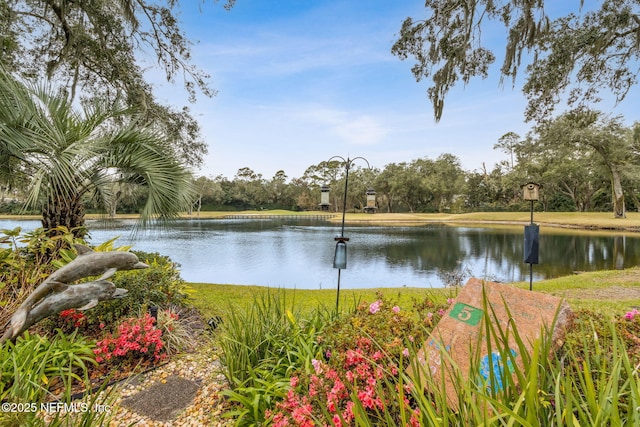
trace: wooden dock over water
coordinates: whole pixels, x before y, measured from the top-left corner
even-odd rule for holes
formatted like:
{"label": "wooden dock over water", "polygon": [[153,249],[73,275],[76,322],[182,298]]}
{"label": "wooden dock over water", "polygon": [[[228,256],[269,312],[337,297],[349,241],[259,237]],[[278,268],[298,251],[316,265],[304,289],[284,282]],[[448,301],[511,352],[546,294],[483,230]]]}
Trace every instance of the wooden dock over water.
{"label": "wooden dock over water", "polygon": [[337,216],[337,214],[314,214],[310,215],[300,214],[287,214],[283,215],[263,214],[230,214],[223,217],[225,219],[290,219],[295,219],[302,220],[306,219],[317,220],[328,220]]}

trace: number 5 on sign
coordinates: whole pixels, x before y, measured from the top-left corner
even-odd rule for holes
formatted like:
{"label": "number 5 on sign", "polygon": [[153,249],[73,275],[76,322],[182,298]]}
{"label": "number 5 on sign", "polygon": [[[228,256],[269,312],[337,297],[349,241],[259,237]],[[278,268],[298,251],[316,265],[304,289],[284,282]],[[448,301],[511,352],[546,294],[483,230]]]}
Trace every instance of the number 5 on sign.
{"label": "number 5 on sign", "polygon": [[466,304],[462,303],[456,303],[452,310],[450,311],[449,316],[465,323],[472,326],[476,326],[482,318],[483,312],[482,310]]}

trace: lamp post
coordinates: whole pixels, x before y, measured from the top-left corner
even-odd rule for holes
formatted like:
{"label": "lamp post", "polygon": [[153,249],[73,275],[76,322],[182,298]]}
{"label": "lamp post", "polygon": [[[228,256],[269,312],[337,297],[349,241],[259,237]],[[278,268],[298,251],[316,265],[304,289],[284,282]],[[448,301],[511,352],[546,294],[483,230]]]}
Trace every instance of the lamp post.
{"label": "lamp post", "polygon": [[340,236],[334,238],[336,244],[333,267],[338,269],[337,294],[336,299],[336,313],[338,312],[340,287],[341,270],[347,268],[347,247],[346,242],[350,240],[344,234],[346,208],[348,185],[349,171],[355,160],[363,160],[367,165],[369,169],[371,168],[369,163],[364,157],[356,157],[351,160],[348,156],[346,160],[340,156],[333,156],[326,162],[328,163],[335,159],[341,160],[343,165],[345,168],[345,182],[343,202],[341,228]]}

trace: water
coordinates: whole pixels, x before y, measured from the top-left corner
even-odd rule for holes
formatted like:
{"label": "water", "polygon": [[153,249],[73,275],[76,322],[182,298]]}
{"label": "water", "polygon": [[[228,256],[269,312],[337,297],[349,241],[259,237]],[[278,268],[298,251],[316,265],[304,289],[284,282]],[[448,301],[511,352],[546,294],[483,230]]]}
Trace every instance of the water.
{"label": "water", "polygon": [[[333,238],[340,233],[340,227],[320,220],[236,220],[179,220],[168,230],[153,229],[132,238],[132,220],[119,220],[107,225],[100,221],[88,221],[92,244],[98,244],[119,235],[116,245],[132,245],[133,249],[160,253],[179,263],[182,277],[189,282],[221,283],[307,289],[336,289],[337,271],[332,266],[335,243]],[[466,268],[475,276],[506,282],[529,281],[529,265],[523,263],[523,227],[484,228],[478,227],[454,227],[442,225],[425,225],[406,227],[371,226],[345,226],[345,236],[349,237],[347,269],[341,271],[341,288],[403,287],[441,287],[443,283],[438,272]],[[540,264],[534,266],[534,281],[570,274],[575,271],[589,271],[630,267],[640,264],[640,235],[634,234],[570,231],[541,227],[540,250]],[[41,226],[39,221],[0,220],[0,229],[10,229],[20,226],[26,231]]]}

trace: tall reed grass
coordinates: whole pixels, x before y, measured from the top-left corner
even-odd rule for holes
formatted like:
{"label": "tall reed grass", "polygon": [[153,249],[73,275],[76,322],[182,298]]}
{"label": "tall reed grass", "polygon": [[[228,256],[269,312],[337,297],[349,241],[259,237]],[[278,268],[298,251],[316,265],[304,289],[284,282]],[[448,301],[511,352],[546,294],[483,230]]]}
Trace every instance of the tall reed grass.
{"label": "tall reed grass", "polygon": [[323,308],[317,309],[307,318],[302,320],[293,300],[288,302],[283,291],[269,291],[255,296],[253,304],[246,310],[230,307],[221,327],[219,343],[222,354],[223,371],[232,389],[225,392],[230,401],[235,402],[239,408],[228,415],[237,419],[238,425],[260,425],[266,421],[265,412],[287,393],[289,383],[289,379],[293,373],[299,370],[310,372],[312,359],[320,356],[321,347],[317,341],[318,332],[335,316],[330,310]]}

